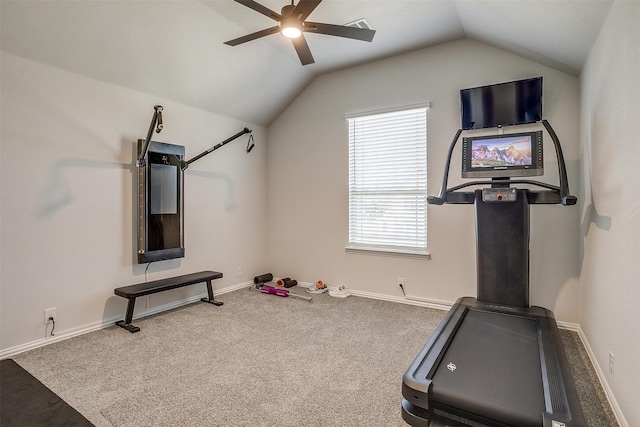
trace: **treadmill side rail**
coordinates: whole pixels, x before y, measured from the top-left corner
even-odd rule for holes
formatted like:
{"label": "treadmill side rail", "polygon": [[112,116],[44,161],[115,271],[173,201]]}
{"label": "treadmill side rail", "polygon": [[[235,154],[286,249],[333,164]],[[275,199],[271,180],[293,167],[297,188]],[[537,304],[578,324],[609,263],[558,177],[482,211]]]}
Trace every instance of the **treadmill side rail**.
{"label": "treadmill side rail", "polygon": [[546,331],[540,334],[540,344],[541,360],[545,361],[542,367],[543,379],[543,386],[545,390],[545,403],[547,412],[543,414],[545,422],[544,426],[555,427],[554,421],[563,423],[567,426],[587,426],[582,408],[564,349],[558,327],[552,312],[549,311],[549,315],[539,319],[540,331]]}
{"label": "treadmill side rail", "polygon": [[418,355],[405,373],[403,378],[402,393],[405,399],[412,404],[427,409],[429,408],[431,380],[450,342],[458,328],[467,311],[467,307],[460,303],[466,298],[460,298],[447,314]]}

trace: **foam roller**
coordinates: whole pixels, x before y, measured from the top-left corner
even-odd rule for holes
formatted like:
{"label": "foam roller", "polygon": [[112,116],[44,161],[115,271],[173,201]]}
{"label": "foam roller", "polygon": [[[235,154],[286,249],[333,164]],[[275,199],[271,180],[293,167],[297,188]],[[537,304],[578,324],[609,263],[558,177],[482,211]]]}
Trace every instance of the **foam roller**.
{"label": "foam roller", "polygon": [[264,274],[254,277],[254,284],[256,284],[270,282],[273,280],[273,276],[271,273],[267,273],[265,274]]}

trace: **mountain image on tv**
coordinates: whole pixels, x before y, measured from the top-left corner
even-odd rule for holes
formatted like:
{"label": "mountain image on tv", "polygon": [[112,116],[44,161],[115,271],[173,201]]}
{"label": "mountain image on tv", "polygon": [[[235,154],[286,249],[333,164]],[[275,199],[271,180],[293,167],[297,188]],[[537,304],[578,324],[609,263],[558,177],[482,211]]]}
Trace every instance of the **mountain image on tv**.
{"label": "mountain image on tv", "polygon": [[471,166],[474,168],[495,168],[519,166],[531,166],[532,162],[531,155],[531,141],[529,136],[521,137],[508,138],[482,139],[473,141],[471,157]]}

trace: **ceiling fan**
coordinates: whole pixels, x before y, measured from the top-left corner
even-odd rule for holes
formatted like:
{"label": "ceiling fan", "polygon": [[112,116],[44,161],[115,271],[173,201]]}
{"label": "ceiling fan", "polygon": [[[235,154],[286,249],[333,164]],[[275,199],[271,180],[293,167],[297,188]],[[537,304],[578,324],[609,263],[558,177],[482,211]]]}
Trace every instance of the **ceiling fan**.
{"label": "ceiling fan", "polygon": [[303,32],[323,34],[354,39],[371,42],[375,33],[375,30],[350,26],[311,22],[305,20],[319,4],[323,0],[300,0],[296,6],[292,0],[290,5],[285,5],[279,14],[264,6],[252,0],[233,0],[256,11],[280,23],[272,27],[225,42],[228,46],[234,46],[279,32],[291,40],[303,66],[315,62],[305,38]]}

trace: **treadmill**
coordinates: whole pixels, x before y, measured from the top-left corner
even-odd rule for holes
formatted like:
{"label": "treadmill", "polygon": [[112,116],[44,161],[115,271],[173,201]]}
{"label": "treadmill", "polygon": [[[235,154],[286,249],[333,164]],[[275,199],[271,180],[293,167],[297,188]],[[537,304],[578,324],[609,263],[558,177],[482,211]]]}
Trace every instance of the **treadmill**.
{"label": "treadmill", "polygon": [[[542,124],[553,140],[558,168],[559,186],[517,177],[530,173],[497,169],[495,173],[465,174],[470,147],[463,140],[463,177],[483,176],[491,179],[468,182],[448,189],[447,184],[452,153],[463,129],[458,130],[449,148],[442,186],[438,196],[428,198],[428,204],[475,204],[477,258],[478,298],[466,297],[459,298],[404,374],[402,388],[402,417],[409,425],[426,427],[447,426],[532,426],[554,427],[587,426],[553,314],[549,309],[529,305],[529,204],[548,204],[575,205],[577,198],[570,194],[562,151],[557,136],[548,121],[542,120]],[[542,168],[542,129],[536,133],[540,150],[533,150]],[[472,192],[468,187],[477,187]]]}

